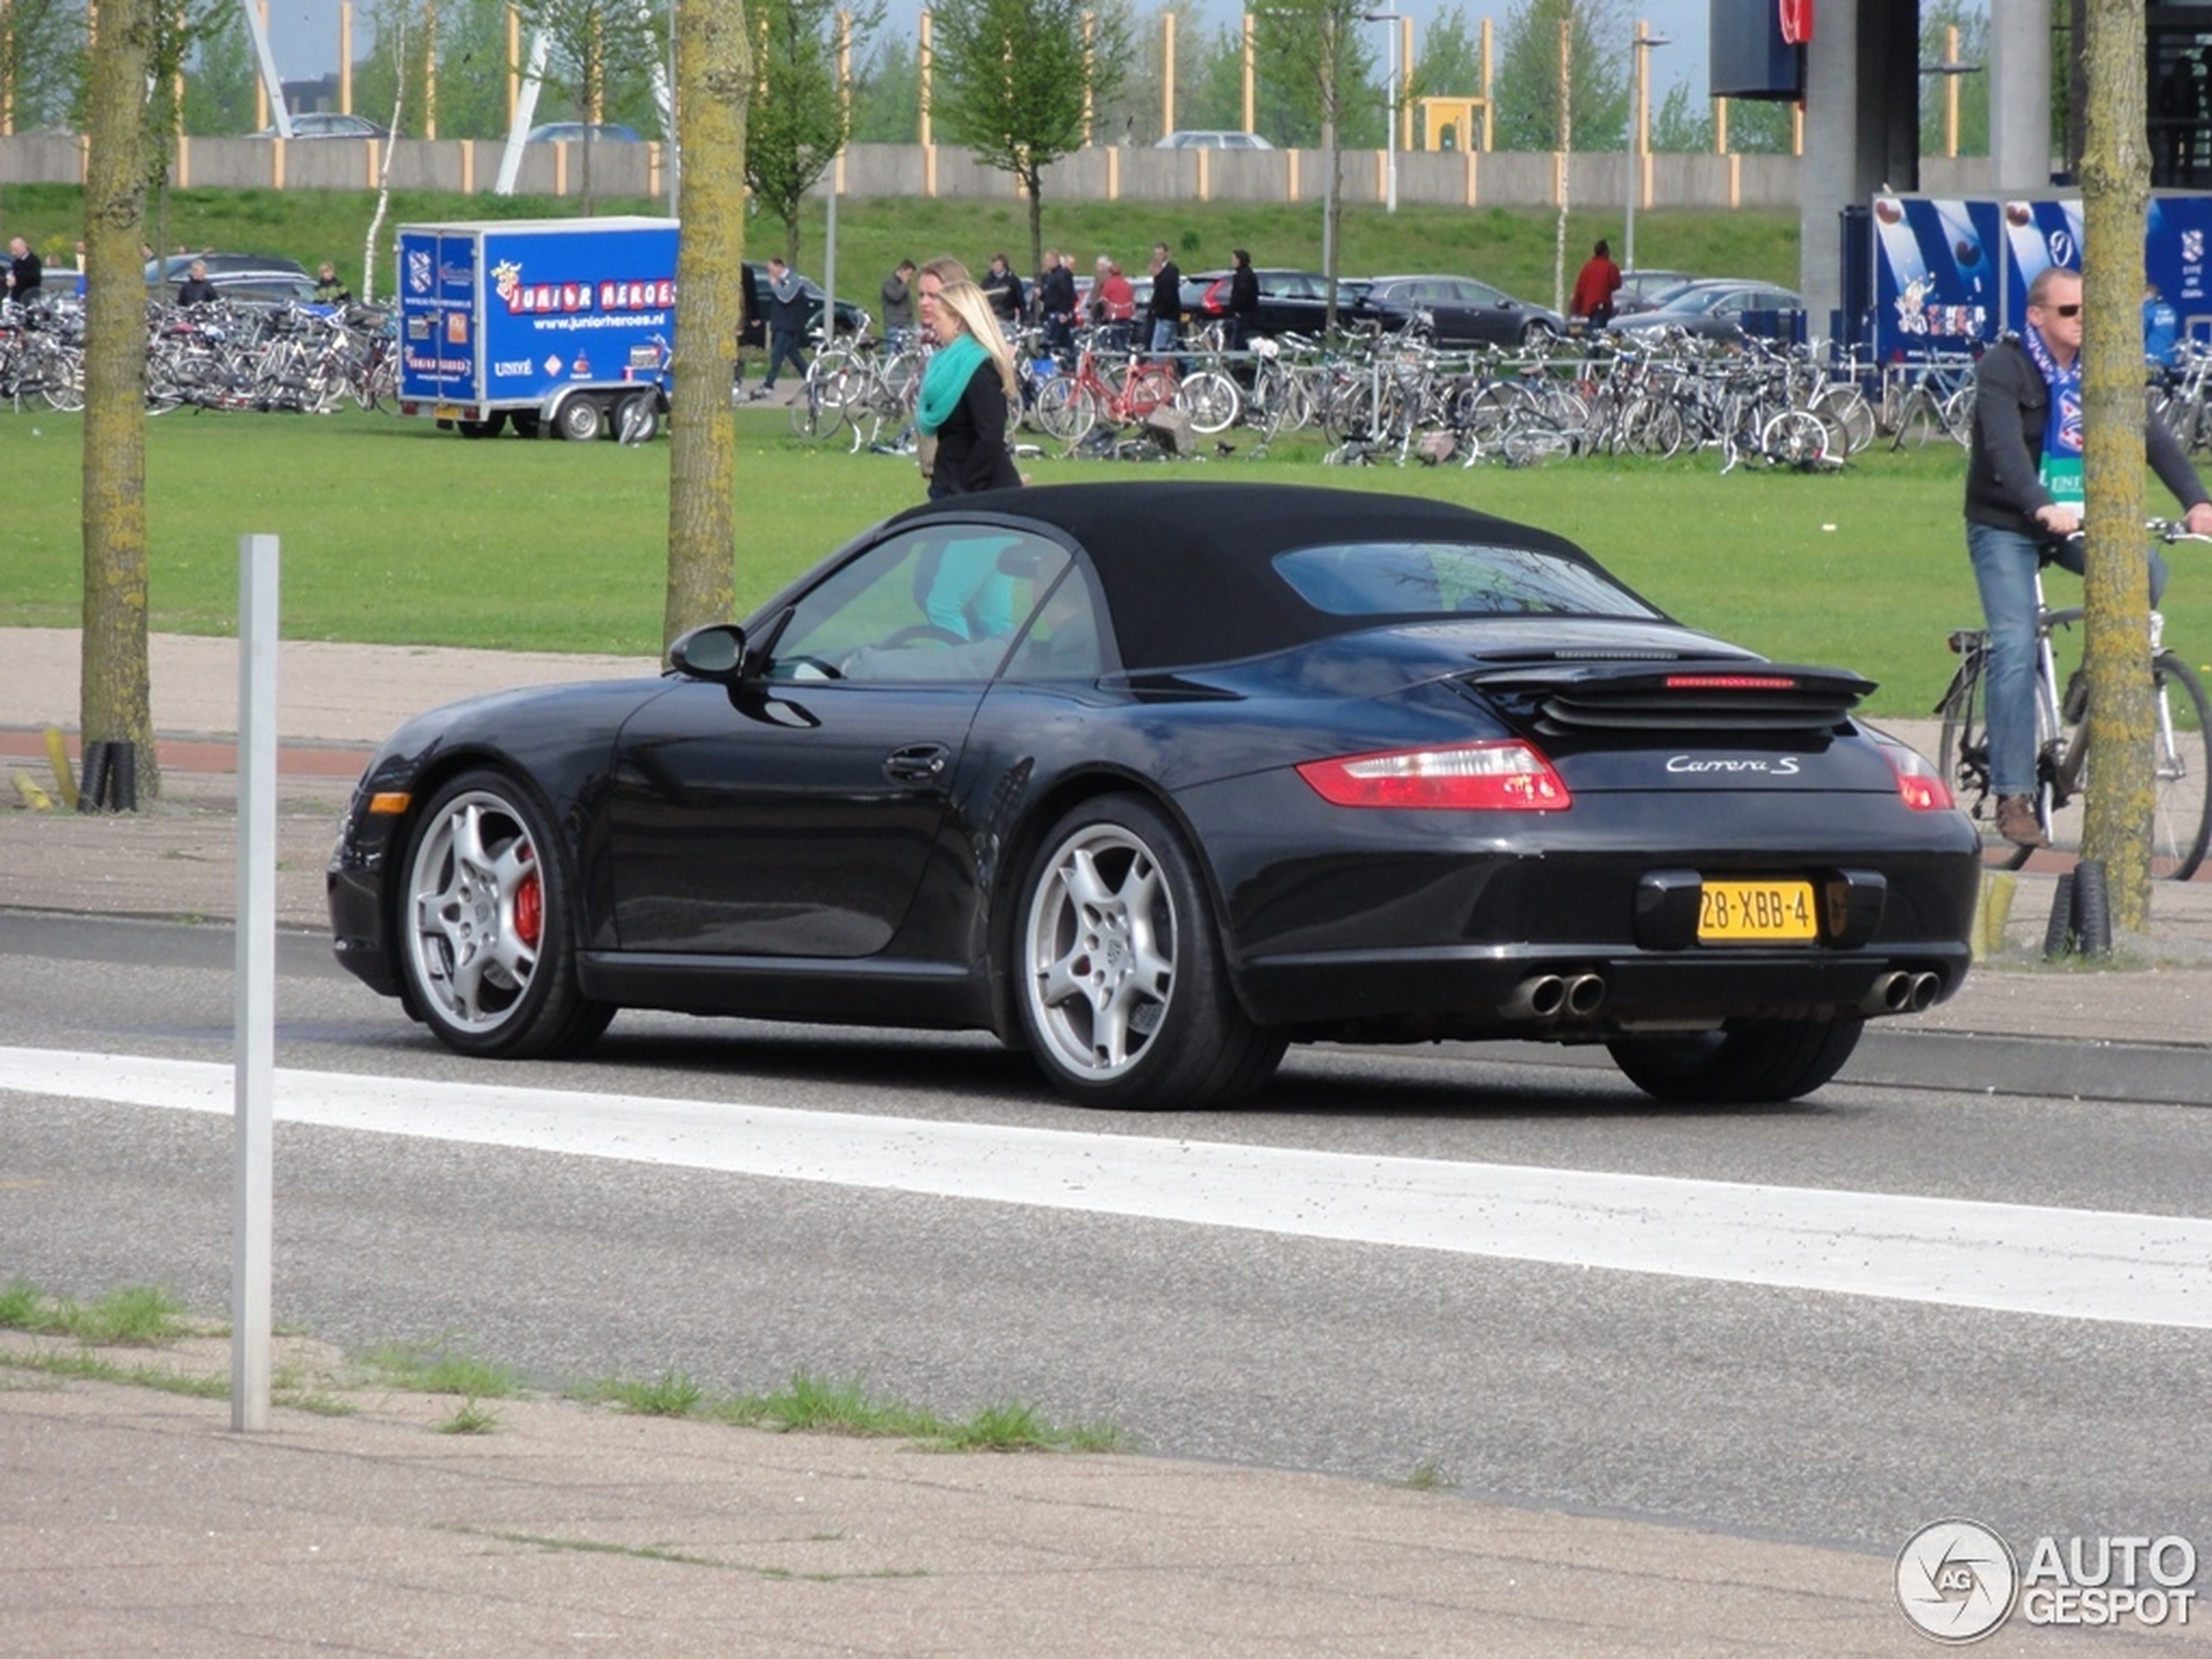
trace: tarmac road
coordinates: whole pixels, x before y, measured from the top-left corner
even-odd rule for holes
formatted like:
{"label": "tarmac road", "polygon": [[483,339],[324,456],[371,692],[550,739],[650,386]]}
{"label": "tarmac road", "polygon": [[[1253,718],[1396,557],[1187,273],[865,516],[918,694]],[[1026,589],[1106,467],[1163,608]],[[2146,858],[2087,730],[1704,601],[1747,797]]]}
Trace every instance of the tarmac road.
{"label": "tarmac road", "polygon": [[[1181,1420],[1179,1451],[1360,1470],[1354,1480],[1147,1458],[965,1460],[519,1404],[489,1439],[428,1434],[453,1404],[377,1394],[346,1420],[283,1413],[268,1435],[225,1434],[219,1406],[105,1386],[0,1389],[0,1541],[12,1640],[30,1651],[281,1652],[320,1640],[376,1653],[577,1651],[1211,1653],[1926,1652],[1896,1607],[1892,1553],[1919,1522],[1978,1510],[2023,1547],[2036,1531],[2185,1528],[2212,1548],[2192,1410],[2212,1370],[2203,1333],[1490,1259],[1472,1274],[1428,1253],[996,1206],[302,1126],[285,1130],[287,1291],[330,1340],[388,1340],[405,1314],[551,1376],[670,1356],[723,1378],[857,1356],[891,1392],[957,1405],[997,1387],[1143,1430]],[[2004,952],[1945,1008],[1902,1022],[1811,1106],[1846,1189],[1976,1193],[1993,1182],[2058,1210],[2114,1203],[2198,1216],[2204,1169],[2187,1112],[2067,1104],[2085,1081],[2193,1100],[2211,1026],[2202,887],[2166,894],[2128,973],[2048,972],[2034,954],[2049,876],[2027,879]],[[132,1001],[143,1052],[219,1051],[227,932],[72,922],[72,915],[228,917],[235,886],[231,792],[219,759],[176,748],[160,810],[122,819],[0,810],[3,1042],[56,1042],[87,989],[131,992],[164,957],[195,987],[189,1007]],[[0,1274],[134,1283],[158,1260],[211,1297],[224,1285],[227,1160],[220,1117],[10,1091],[0,1075]],[[395,1096],[435,1098],[445,1066],[319,963],[320,861],[361,747],[418,705],[579,665],[416,652],[294,658],[280,678],[328,707],[289,712],[280,907],[312,1046],[388,1029]],[[1514,1055],[1478,1127],[1533,1159],[1580,1140],[1616,1166],[1757,1179],[1729,1163],[1761,1126],[1590,1107],[1618,1082]],[[802,1069],[767,1031],[765,1072],[800,1105],[910,1112],[919,1051],[952,1119],[1019,1127],[1035,1093],[1013,1061],[974,1045],[843,1038]],[[1397,1111],[1316,1111],[1348,1085],[1326,1054],[1290,1074],[1291,1109],[1248,1126],[1258,1142],[1420,1150],[1422,1084],[1396,1083]],[[36,767],[40,727],[73,703],[72,645],[0,630],[0,767]],[[158,642],[157,724],[179,738],[221,738],[236,677],[227,642]],[[726,1102],[729,1058],[721,1038],[652,1086]],[[2018,1067],[2045,1103],[1930,1092]],[[637,1086],[616,1029],[610,1059],[559,1073],[558,1087]],[[1365,1412],[1315,1393],[1298,1356],[1337,1355]],[[1986,1651],[2067,1652],[2081,1639],[2013,1620]],[[1081,1387],[1105,1355],[1154,1359],[1123,1399]],[[1460,1486],[1448,1499],[1376,1484],[1431,1457]],[[1889,1116],[1897,1150],[1841,1126]],[[1868,1068],[1915,1070],[1890,1090]]]}

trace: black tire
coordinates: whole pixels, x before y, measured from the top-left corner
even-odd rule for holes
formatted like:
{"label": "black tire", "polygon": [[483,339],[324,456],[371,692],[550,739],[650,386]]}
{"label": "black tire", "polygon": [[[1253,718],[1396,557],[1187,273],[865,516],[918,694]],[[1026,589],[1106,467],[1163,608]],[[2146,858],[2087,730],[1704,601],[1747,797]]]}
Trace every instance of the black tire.
{"label": "black tire", "polygon": [[1119,794],[1089,801],[1064,815],[1048,833],[1022,885],[1008,930],[1010,978],[1019,1024],[1029,1051],[1054,1085],[1080,1105],[1133,1109],[1197,1109],[1236,1105],[1263,1087],[1280,1063],[1286,1039],[1254,1024],[1235,1001],[1214,916],[1197,863],[1173,825],[1151,803]]}
{"label": "black tire", "polygon": [[2161,879],[2188,880],[2204,860],[2212,833],[2212,703],[2195,672],[2171,652],[2161,654],[2154,663],[2154,682],[2172,725],[2173,747],[2170,752],[2155,741],[2152,840],[2152,874]]}
{"label": "black tire", "polygon": [[1982,839],[1984,863],[1993,868],[2015,870],[2026,865],[2032,850],[2003,840],[1995,831],[1997,799],[1991,787],[1984,676],[1977,670],[1963,671],[1942,705],[1937,762],[1939,773],[1952,792],[1957,805],[1974,821]]}
{"label": "black tire", "polygon": [[462,420],[456,421],[456,428],[465,439],[480,440],[496,436],[503,428],[506,421],[505,412],[500,411],[482,421]]}
{"label": "black tire", "polygon": [[633,445],[651,442],[659,434],[660,420],[658,395],[651,390],[630,394],[623,400],[617,411],[616,433],[620,442]]}
{"label": "black tire", "polygon": [[449,1049],[479,1057],[518,1058],[557,1055],[584,1048],[604,1030],[615,1010],[583,996],[576,980],[576,892],[559,840],[532,795],[505,772],[480,768],[458,776],[436,792],[413,827],[395,904],[397,951],[409,1007]]}
{"label": "black tire", "polygon": [[1779,1103],[1796,1099],[1819,1089],[1838,1072],[1855,1049],[1865,1022],[1855,1015],[1839,1015],[1827,1021],[1767,1022],[1687,1036],[1609,1040],[1607,1049],[1623,1074],[1642,1090],[1668,1103],[1730,1105]]}
{"label": "black tire", "polygon": [[567,441],[587,442],[600,437],[607,426],[605,412],[592,397],[579,395],[570,398],[561,404],[554,419],[553,427],[556,435]]}

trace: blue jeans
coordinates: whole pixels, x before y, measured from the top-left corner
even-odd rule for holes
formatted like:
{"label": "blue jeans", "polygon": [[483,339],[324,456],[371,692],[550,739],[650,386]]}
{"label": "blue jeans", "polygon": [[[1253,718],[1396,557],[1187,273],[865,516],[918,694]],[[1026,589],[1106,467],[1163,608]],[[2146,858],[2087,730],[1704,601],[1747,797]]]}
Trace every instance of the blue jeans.
{"label": "blue jeans", "polygon": [[[1966,538],[1991,644],[1985,677],[1992,787],[1998,795],[2028,795],[2036,790],[2034,679],[2037,655],[2035,574],[2048,546],[2048,559],[2079,576],[2084,569],[2083,543],[2077,538],[2052,545],[2024,532],[1968,522]],[[2161,556],[2151,549],[2148,560],[2151,604],[2156,604],[2166,585],[2167,568]]]}
{"label": "blue jeans", "polygon": [[764,388],[772,390],[780,366],[789,361],[795,372],[804,376],[807,365],[801,349],[799,334],[794,330],[772,330],[771,334],[772,349],[764,381]]}

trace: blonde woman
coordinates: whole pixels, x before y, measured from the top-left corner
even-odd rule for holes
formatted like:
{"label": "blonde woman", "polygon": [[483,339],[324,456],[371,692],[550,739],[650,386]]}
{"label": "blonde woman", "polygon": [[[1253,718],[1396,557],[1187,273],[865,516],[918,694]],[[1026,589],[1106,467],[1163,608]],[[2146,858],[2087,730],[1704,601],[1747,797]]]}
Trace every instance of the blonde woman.
{"label": "blonde woman", "polygon": [[1022,481],[1006,442],[1008,412],[1018,386],[1010,346],[995,321],[988,296],[976,283],[968,280],[943,282],[925,313],[937,345],[924,373],[916,409],[917,428],[925,440],[935,440],[928,489],[930,498],[1019,485]]}

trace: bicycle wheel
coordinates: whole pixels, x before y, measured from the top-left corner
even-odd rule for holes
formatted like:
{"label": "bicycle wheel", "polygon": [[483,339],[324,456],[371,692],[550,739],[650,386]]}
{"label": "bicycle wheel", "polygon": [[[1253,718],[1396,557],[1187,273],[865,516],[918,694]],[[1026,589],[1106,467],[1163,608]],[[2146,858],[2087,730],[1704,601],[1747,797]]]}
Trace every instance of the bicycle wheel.
{"label": "bicycle wheel", "polygon": [[1176,374],[1167,365],[1158,362],[1141,362],[1132,367],[1118,394],[1119,413],[1129,421],[1137,421],[1159,408],[1174,404],[1178,383]]}
{"label": "bicycle wheel", "polygon": [[1831,462],[1831,431],[1819,417],[1804,410],[1789,409],[1773,415],[1760,430],[1759,448],[1770,462],[1810,469]]}
{"label": "bicycle wheel", "polygon": [[1089,433],[1098,416],[1096,402],[1089,389],[1070,377],[1060,376],[1049,381],[1038,389],[1035,415],[1043,430],[1061,442],[1076,444]]}
{"label": "bicycle wheel", "polygon": [[1937,761],[1939,773],[1951,788],[1957,805],[1975,822],[1982,838],[1984,862],[1998,869],[2018,869],[2027,862],[2031,850],[2003,840],[1995,830],[1996,800],[1991,784],[1983,665],[1983,645],[1970,644],[1939,710],[1941,718]]}
{"label": "bicycle wheel", "polygon": [[1232,378],[1217,371],[1200,370],[1183,381],[1178,390],[1178,405],[1190,417],[1193,431],[1210,435],[1224,431],[1235,422],[1241,406],[1241,396]]}
{"label": "bicycle wheel", "polygon": [[1856,386],[1845,385],[1829,388],[1811,408],[1838,438],[1838,451],[1845,456],[1858,454],[1870,445],[1875,435],[1874,412],[1864,395]]}
{"label": "bicycle wheel", "polygon": [[1952,392],[1943,404],[1941,416],[1944,428],[1948,435],[1962,448],[1970,446],[1975,395],[1975,388],[1970,384]]}
{"label": "bicycle wheel", "polygon": [[2151,852],[2153,876],[2163,879],[2188,880],[2202,862],[2212,834],[2212,795],[2208,795],[2208,779],[2212,778],[2212,704],[2195,671],[2169,651],[2155,659],[2153,668],[2158,729],[2154,738],[2154,806]]}
{"label": "bicycle wheel", "polygon": [[845,422],[845,411],[842,407],[825,402],[818,394],[818,388],[810,384],[805,387],[789,407],[790,428],[795,437],[813,442],[826,441],[835,436]]}

